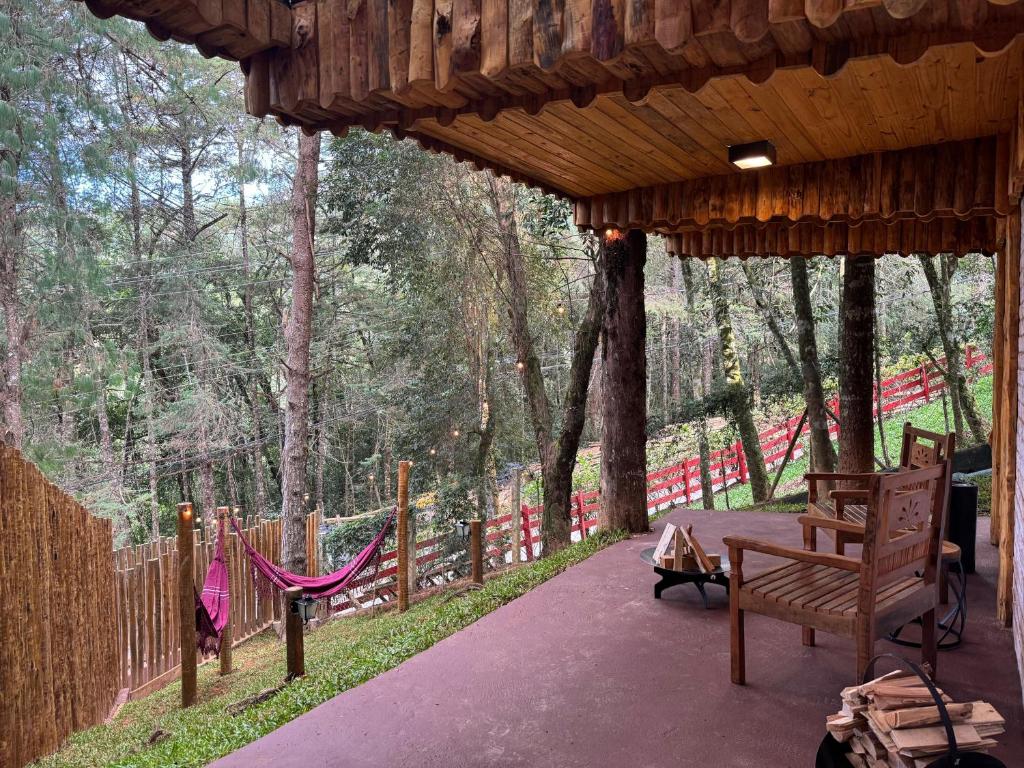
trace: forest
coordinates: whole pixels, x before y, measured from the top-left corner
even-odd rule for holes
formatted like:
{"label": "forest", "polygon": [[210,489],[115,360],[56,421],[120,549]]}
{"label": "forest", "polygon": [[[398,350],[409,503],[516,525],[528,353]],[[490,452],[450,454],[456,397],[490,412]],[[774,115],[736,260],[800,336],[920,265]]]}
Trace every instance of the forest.
{"label": "forest", "polygon": [[[0,17],[6,53],[0,60],[0,304],[3,316],[2,435],[96,513],[113,519],[118,544],[137,543],[174,530],[176,503],[192,500],[206,516],[222,503],[274,518],[296,519],[315,507],[330,519],[386,508],[393,504],[397,460],[412,459],[412,487],[439,521],[492,515],[516,470],[526,472],[525,496],[543,498],[545,550],[568,542],[568,494],[599,483],[601,321],[606,301],[599,240],[572,227],[570,204],[389,137],[352,129],[345,138],[307,134],[244,116],[241,72],[230,62],[204,59],[189,47],[155,41],[139,26],[117,19],[100,22],[76,2],[9,3]],[[824,399],[838,387],[843,262],[839,259],[679,260],[652,235],[646,267],[648,468],[656,468],[684,455],[702,455],[740,440],[751,458],[758,428],[808,410],[814,463],[832,468]],[[986,441],[990,418],[967,383],[962,358],[967,343],[990,356],[995,280],[993,259],[978,255],[879,259],[868,277],[876,298],[875,381],[928,360],[941,365],[949,394],[947,419],[962,445]],[[764,501],[769,480],[761,462],[751,461],[751,500]],[[285,553],[285,567],[302,570],[302,539]],[[341,527],[337,546],[349,550],[352,536]]]}

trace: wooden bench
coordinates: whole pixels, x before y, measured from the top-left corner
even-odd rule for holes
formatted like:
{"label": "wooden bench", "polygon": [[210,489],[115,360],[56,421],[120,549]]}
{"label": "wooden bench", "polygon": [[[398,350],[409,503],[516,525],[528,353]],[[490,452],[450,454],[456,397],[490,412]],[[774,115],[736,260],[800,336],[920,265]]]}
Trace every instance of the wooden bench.
{"label": "wooden bench", "polygon": [[[936,667],[936,636],[937,574],[944,513],[951,475],[951,462],[947,460],[935,466],[889,474],[866,475],[866,526],[847,521],[802,514],[799,520],[804,530],[804,550],[741,537],[725,537],[730,559],[731,662],[732,682],[745,684],[744,614],[747,610],[803,626],[803,644],[813,647],[815,629],[853,638],[856,643],[856,679],[860,680],[873,654],[874,641],[918,617],[922,619],[922,658]],[[820,527],[838,533],[862,534],[863,544],[860,558],[817,551],[817,531]],[[744,552],[757,552],[781,558],[783,563],[748,580],[743,577]]]}
{"label": "wooden bench", "polygon": [[[827,532],[835,541],[836,554],[844,554],[845,544],[861,541],[866,520],[867,508],[865,501],[868,474],[822,473],[810,473],[804,476],[808,486],[807,514],[823,519],[842,520],[859,526],[859,530],[837,530],[827,526]],[[907,421],[904,425],[898,472],[935,466],[952,458],[955,451],[955,433],[941,434],[917,428]],[[819,483],[844,486],[829,491],[827,498],[819,498]],[[943,515],[948,514],[948,506]]]}

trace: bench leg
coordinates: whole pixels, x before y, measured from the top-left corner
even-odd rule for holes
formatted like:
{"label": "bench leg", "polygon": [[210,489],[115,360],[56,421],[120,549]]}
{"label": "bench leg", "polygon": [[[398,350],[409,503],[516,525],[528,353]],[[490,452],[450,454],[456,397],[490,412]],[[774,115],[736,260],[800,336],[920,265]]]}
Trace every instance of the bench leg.
{"label": "bench leg", "polygon": [[813,647],[815,644],[815,630],[810,627],[802,627],[802,643],[804,646]]}
{"label": "bench leg", "polygon": [[731,679],[734,684],[745,685],[745,649],[744,626],[744,611],[738,608],[738,590],[733,590],[730,595],[731,641],[730,645],[731,663]]}

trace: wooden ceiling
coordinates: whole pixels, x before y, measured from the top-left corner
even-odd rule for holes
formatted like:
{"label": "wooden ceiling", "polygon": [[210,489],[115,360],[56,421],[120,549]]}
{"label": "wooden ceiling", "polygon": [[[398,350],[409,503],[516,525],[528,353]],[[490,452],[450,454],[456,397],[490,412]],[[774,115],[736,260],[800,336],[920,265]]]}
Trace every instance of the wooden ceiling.
{"label": "wooden ceiling", "polygon": [[972,44],[961,44],[929,49],[914,65],[902,66],[886,55],[852,60],[836,74],[826,78],[810,67],[777,70],[766,83],[756,84],[743,75],[714,78],[693,94],[681,85],[657,86],[634,104],[620,91],[599,95],[583,110],[566,101],[549,103],[534,116],[520,109],[501,112],[488,122],[476,114],[461,114],[446,126],[435,119],[420,120],[403,133],[434,149],[442,149],[483,166],[495,164],[521,180],[538,182],[545,188],[575,198],[733,172],[726,160],[727,145],[769,138],[776,144],[780,166],[1008,132],[1015,120],[1022,45],[1018,41],[998,55],[980,56]]}
{"label": "wooden ceiling", "polygon": [[[865,216],[859,228],[856,210],[789,220],[757,215],[722,221],[686,220],[682,213],[633,221],[633,207],[684,200],[657,190],[685,189],[689,181],[739,177],[725,159],[727,145],[765,139],[775,142],[780,168],[823,167],[832,161],[933,145],[989,138],[971,160],[987,162],[999,134],[1003,155],[1020,155],[1024,147],[1016,132],[1024,53],[1024,0],[307,0],[290,9],[276,0],[84,0],[95,14],[142,19],[156,36],[194,43],[204,54],[239,59],[246,76],[246,107],[254,116],[273,115],[283,123],[343,134],[352,126],[391,133],[577,202],[578,221],[582,226],[631,225],[678,236],[673,240],[698,256],[770,245],[776,251],[886,243],[899,251],[945,243],[989,249],[1000,236],[1006,189],[967,209],[899,210],[892,216]],[[907,217],[931,219],[918,225],[905,224]],[[975,227],[960,219],[986,219]],[[712,229],[708,240],[693,233]]]}

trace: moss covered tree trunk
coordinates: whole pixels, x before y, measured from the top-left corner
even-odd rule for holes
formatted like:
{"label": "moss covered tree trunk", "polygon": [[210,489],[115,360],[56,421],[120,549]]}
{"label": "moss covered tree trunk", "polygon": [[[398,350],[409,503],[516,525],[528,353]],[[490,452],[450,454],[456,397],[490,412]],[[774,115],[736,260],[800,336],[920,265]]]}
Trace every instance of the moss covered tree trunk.
{"label": "moss covered tree trunk", "polygon": [[526,264],[519,238],[512,191],[509,185],[488,176],[489,193],[502,243],[501,267],[505,280],[511,334],[517,357],[517,364],[526,395],[543,477],[542,553],[546,555],[563,548],[571,542],[571,503],[572,477],[585,420],[590,378],[605,311],[606,293],[602,254],[598,254],[586,309],[576,329],[568,381],[562,405],[560,430],[555,431],[553,409],[545,385],[540,356],[535,346],[528,319],[528,290]]}
{"label": "moss covered tree trunk", "polygon": [[628,231],[608,230],[603,239],[607,303],[602,334],[602,373],[603,411],[601,465],[601,504],[599,523],[602,528],[644,533],[649,527],[646,504],[646,320],[644,300],[644,267],[646,260],[646,235],[637,229]]}
{"label": "moss covered tree trunk", "polygon": [[[707,398],[710,379],[710,368],[713,363],[710,359],[708,341],[704,336],[703,330],[706,325],[698,316],[692,269],[692,260],[680,258],[679,262],[686,295],[688,321],[699,347],[699,382],[693,382],[691,396],[694,400]],[[710,448],[707,429],[707,420],[702,408],[695,421],[699,460],[699,468],[701,488],[701,498],[703,509],[714,510],[713,480],[710,469]]]}
{"label": "moss covered tree trunk", "polygon": [[874,324],[874,257],[863,256],[846,256],[843,270],[839,344],[840,356],[840,402],[839,471],[856,473],[873,471],[873,346]]}
{"label": "moss covered tree trunk", "polygon": [[836,458],[829,434],[829,425],[816,340],[815,326],[809,286],[806,259],[795,257],[789,259],[801,378],[808,417],[812,462],[811,471],[834,472]]}
{"label": "moss covered tree trunk", "polygon": [[938,330],[946,361],[943,371],[943,376],[949,392],[954,415],[955,431],[962,435],[965,420],[970,431],[973,442],[979,444],[987,441],[987,430],[981,417],[972,391],[967,382],[960,348],[953,325],[951,295],[951,280],[957,266],[956,255],[944,254],[938,257],[938,268],[930,255],[921,255],[920,259],[929,287],[935,310]]}
{"label": "moss covered tree trunk", "polygon": [[728,301],[721,277],[719,259],[708,260],[708,281],[715,320],[719,335],[728,404],[739,433],[746,459],[754,502],[766,501],[769,491],[769,482],[757,431],[752,412],[750,394],[743,377],[730,316]]}

